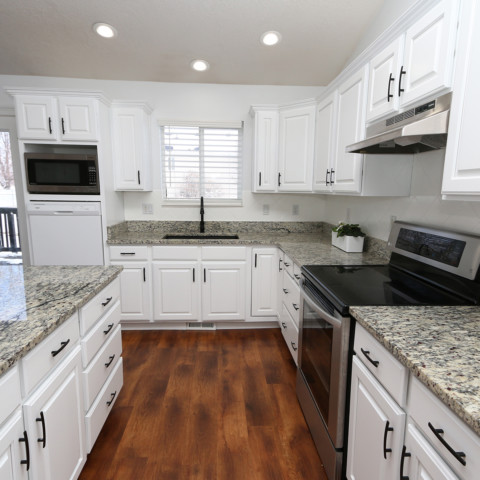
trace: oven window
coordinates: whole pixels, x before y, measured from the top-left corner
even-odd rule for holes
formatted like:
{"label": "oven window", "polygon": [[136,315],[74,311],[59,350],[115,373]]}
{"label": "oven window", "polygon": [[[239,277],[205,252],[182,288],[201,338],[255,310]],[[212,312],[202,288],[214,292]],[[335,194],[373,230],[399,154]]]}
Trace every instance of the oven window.
{"label": "oven window", "polygon": [[330,379],[332,352],[333,329],[332,325],[320,318],[310,307],[306,301],[304,301],[302,339],[302,350],[301,367],[302,371],[323,418],[326,423],[328,421],[330,389]]}

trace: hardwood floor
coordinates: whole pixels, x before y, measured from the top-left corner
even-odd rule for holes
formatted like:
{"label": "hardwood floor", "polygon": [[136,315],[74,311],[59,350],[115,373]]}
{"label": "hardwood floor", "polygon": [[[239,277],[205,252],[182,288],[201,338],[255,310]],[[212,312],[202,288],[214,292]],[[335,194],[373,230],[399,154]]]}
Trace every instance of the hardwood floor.
{"label": "hardwood floor", "polygon": [[295,366],[279,329],[261,330],[175,331],[123,331],[124,386],[80,476],[81,480],[99,479],[132,480],[182,480],[199,479],[216,480],[327,480],[326,476],[296,398],[295,389]]}

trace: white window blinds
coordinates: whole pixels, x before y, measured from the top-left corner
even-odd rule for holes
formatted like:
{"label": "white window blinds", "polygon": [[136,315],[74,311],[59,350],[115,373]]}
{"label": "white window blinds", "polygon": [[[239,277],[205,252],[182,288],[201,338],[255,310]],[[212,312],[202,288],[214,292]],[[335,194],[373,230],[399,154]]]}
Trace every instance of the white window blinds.
{"label": "white window blinds", "polygon": [[196,199],[202,197],[220,200],[241,200],[241,192],[242,127],[199,126],[185,125],[165,125],[161,127],[162,151],[162,172],[163,194],[167,200]]}

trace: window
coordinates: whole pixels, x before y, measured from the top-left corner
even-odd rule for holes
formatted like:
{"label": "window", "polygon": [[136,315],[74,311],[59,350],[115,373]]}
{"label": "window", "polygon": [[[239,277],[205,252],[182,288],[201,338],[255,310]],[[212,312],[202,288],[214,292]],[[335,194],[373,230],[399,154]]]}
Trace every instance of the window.
{"label": "window", "polygon": [[177,124],[161,126],[162,158],[162,182],[164,199],[171,200],[199,199],[201,196],[219,201],[230,201],[241,200],[241,190],[242,127],[240,123],[235,126],[198,126]]}

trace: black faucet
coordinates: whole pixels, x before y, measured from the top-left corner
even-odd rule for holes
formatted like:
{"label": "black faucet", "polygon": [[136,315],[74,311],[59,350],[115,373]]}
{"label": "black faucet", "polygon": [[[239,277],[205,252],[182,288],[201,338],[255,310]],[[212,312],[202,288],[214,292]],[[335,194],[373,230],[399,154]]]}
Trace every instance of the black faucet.
{"label": "black faucet", "polygon": [[204,233],[205,231],[204,212],[204,201],[203,196],[201,196],[200,201],[200,214],[201,218],[200,223],[200,233]]}

